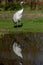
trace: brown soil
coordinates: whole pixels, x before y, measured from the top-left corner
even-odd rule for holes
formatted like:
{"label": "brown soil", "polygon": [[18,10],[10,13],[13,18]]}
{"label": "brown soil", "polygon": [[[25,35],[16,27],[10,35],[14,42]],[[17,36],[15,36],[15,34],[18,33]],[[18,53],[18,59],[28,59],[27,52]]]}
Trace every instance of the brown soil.
{"label": "brown soil", "polygon": [[41,13],[34,13],[32,14],[24,14],[25,17],[31,18],[35,18],[41,16],[43,17],[43,14]]}
{"label": "brown soil", "polygon": [[[41,13],[32,13],[34,14],[30,13],[32,14],[28,13],[30,14],[23,14],[23,17],[34,18],[41,16],[43,17],[43,14]],[[0,18],[12,18],[13,16],[13,14],[0,14]]]}

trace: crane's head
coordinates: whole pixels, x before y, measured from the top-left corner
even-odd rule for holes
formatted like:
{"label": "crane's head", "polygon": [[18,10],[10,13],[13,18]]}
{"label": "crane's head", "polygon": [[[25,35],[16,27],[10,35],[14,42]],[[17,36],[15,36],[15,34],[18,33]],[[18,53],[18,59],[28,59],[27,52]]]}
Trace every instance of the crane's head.
{"label": "crane's head", "polygon": [[20,4],[22,7],[24,3],[25,5],[25,3],[26,2],[22,1],[21,0]]}
{"label": "crane's head", "polygon": [[20,2],[21,6],[24,2],[22,1]]}

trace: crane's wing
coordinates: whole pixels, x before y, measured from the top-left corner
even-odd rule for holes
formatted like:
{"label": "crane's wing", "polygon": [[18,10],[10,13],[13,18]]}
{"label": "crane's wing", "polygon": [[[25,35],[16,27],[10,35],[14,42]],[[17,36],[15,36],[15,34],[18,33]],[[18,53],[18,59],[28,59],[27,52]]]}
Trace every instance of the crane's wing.
{"label": "crane's wing", "polygon": [[18,11],[13,15],[13,19],[15,23],[16,22],[21,19],[23,11],[23,9],[22,9]]}
{"label": "crane's wing", "polygon": [[16,12],[13,16],[14,23],[15,22],[17,22],[18,21],[17,16],[18,16]]}
{"label": "crane's wing", "polygon": [[19,45],[18,46],[16,42],[14,42],[13,46],[13,50],[15,54],[22,58],[23,58],[21,51],[22,51]]}

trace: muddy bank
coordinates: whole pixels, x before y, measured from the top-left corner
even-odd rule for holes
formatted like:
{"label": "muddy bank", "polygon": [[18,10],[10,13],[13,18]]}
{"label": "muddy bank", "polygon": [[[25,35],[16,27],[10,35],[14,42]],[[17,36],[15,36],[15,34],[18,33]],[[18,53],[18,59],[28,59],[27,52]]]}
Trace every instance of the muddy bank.
{"label": "muddy bank", "polygon": [[[5,65],[19,65],[19,61],[22,59],[18,59],[20,58],[13,52],[13,43],[16,42],[21,46],[22,50],[23,60],[22,58],[23,65],[27,65],[25,64],[30,65],[35,65],[36,64],[37,65],[42,65],[43,63],[43,33],[33,33],[29,32],[31,33],[18,33],[10,34],[6,34],[0,38],[0,64],[1,62]],[[38,64],[38,63],[39,63],[40,64]]]}

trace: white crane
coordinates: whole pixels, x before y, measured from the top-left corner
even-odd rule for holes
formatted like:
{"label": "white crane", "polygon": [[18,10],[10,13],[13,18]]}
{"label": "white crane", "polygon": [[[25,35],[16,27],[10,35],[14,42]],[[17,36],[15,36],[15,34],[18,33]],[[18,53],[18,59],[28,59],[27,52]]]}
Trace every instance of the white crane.
{"label": "white crane", "polygon": [[[23,6],[22,9],[21,9],[14,14],[13,16],[13,20],[14,24],[16,24],[18,27],[18,22],[20,22],[22,17],[23,9],[24,11]],[[20,3],[21,7],[23,3],[23,1]]]}
{"label": "white crane", "polygon": [[23,58],[22,53],[21,54],[22,49],[20,48],[20,44],[19,46],[15,41],[13,45],[13,50],[15,54],[21,58]]}

